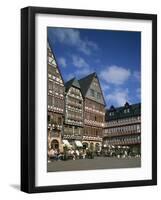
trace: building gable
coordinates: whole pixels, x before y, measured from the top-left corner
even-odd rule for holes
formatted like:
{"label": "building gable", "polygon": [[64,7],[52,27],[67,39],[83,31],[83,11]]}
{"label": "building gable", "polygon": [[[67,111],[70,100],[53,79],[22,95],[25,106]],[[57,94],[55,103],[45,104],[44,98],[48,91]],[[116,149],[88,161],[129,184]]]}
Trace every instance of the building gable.
{"label": "building gable", "polygon": [[79,89],[80,91],[80,85],[77,79],[75,77],[71,79],[65,83],[65,88],[66,92],[70,89],[68,88],[74,87]]}
{"label": "building gable", "polygon": [[53,79],[55,81],[60,83],[64,85],[63,77],[62,79],[61,73],[57,64],[54,54],[51,49],[49,44],[48,42],[47,50],[47,54],[48,70],[48,74],[49,78]]}
{"label": "building gable", "polygon": [[105,103],[103,95],[101,88],[101,86],[98,79],[97,75],[96,74],[93,78],[89,87],[86,94],[86,98],[88,98],[97,102],[101,104],[104,104],[105,106]]}

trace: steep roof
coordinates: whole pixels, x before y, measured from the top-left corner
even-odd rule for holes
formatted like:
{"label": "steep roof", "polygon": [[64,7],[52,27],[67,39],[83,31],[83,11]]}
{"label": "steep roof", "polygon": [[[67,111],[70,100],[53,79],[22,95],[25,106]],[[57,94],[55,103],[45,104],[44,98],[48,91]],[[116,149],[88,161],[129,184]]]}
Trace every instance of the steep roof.
{"label": "steep roof", "polygon": [[88,90],[91,84],[93,79],[96,75],[95,71],[94,73],[87,75],[89,76],[83,77],[83,78],[79,80],[80,88],[81,86],[82,95],[85,97]]}
{"label": "steep roof", "polygon": [[82,95],[85,97],[89,88],[90,88],[90,86],[93,80],[93,78],[97,78],[100,88],[103,99],[104,105],[106,105],[106,104],[102,90],[99,80],[98,76],[97,75],[95,71],[94,73],[90,74],[83,78],[79,80],[78,79],[81,89]]}
{"label": "steep roof", "polygon": [[47,49],[48,47],[51,52],[55,60],[56,64],[58,70],[60,75],[64,85],[64,79],[63,78],[60,70],[55,56],[53,49],[51,47],[49,40],[47,40]]}
{"label": "steep roof", "polygon": [[[106,121],[110,121],[119,119],[132,117],[136,116],[140,116],[141,114],[141,103],[133,104],[130,105],[130,104],[126,102],[124,106],[115,108],[114,106],[111,106],[109,110],[108,108],[106,111],[105,119]],[[129,109],[129,112],[125,112],[125,109]],[[110,114],[111,113],[113,114]]]}
{"label": "steep roof", "polygon": [[75,77],[71,79],[65,83],[65,90],[68,91],[71,86],[75,87],[79,89],[80,89],[80,85],[77,79]]}

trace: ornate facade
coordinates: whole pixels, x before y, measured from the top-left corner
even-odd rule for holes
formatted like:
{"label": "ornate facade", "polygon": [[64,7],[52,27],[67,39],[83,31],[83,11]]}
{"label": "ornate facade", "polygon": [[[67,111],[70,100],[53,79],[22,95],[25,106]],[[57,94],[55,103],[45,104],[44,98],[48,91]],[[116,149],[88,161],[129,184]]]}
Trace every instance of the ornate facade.
{"label": "ornate facade", "polygon": [[68,140],[73,147],[77,146],[78,147],[83,145],[81,145],[83,130],[83,99],[80,88],[79,82],[74,78],[65,83],[65,113],[64,130],[63,139]]}
{"label": "ornate facade", "polygon": [[48,81],[48,117],[47,122],[48,120],[48,148],[56,148],[60,150],[62,150],[62,144],[61,139],[63,127],[64,109],[64,83],[57,65],[55,58],[49,45],[49,43],[48,42],[47,55],[47,61]]}
{"label": "ornate facade", "polygon": [[104,137],[103,142],[104,146],[110,146],[108,145],[117,146],[128,146],[133,153],[134,151],[138,154],[140,154],[141,134],[141,103],[130,105],[127,102],[123,107],[115,108],[112,105],[110,109],[106,111],[106,118],[105,116],[106,121],[105,126]]}
{"label": "ornate facade", "polygon": [[103,134],[104,125],[105,113],[105,103],[103,95],[99,81],[97,76],[96,73],[93,73],[89,75],[79,80],[79,81],[84,99],[84,128],[82,141],[83,145],[84,146],[94,150],[101,150]]}

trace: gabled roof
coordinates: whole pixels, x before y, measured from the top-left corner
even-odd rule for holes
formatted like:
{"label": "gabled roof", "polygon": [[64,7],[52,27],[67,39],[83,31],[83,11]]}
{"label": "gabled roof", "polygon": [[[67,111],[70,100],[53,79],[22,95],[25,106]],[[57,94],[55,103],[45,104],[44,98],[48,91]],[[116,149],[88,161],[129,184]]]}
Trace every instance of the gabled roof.
{"label": "gabled roof", "polygon": [[68,91],[71,86],[75,87],[79,89],[80,89],[80,85],[77,79],[75,77],[71,79],[65,83],[65,90]]}
{"label": "gabled roof", "polygon": [[49,40],[47,40],[47,49],[48,47],[51,52],[55,60],[57,67],[58,70],[60,75],[63,82],[63,86],[64,84],[64,80],[62,76],[61,72],[58,65],[55,55],[52,48],[51,47]]}
{"label": "gabled roof", "polygon": [[106,105],[106,104],[102,90],[99,80],[98,76],[97,75],[95,71],[94,73],[90,74],[87,76],[79,80],[80,88],[81,86],[81,91],[83,96],[86,97],[87,92],[90,87],[91,84],[93,80],[93,78],[97,78],[100,88],[103,99],[104,105]]}
{"label": "gabled roof", "polygon": [[[133,104],[130,105],[130,104],[126,102],[124,106],[115,108],[112,105],[109,110],[108,108],[106,111],[106,113],[105,120],[108,121],[116,120],[118,119],[127,118],[135,116],[140,116],[141,114],[141,103]],[[125,109],[129,109],[129,112],[125,112]],[[111,113],[113,114],[110,114]]]}
{"label": "gabled roof", "polygon": [[88,90],[91,84],[93,79],[96,75],[95,71],[94,73],[90,74],[87,76],[79,80],[80,88],[81,86],[82,95],[85,97]]}

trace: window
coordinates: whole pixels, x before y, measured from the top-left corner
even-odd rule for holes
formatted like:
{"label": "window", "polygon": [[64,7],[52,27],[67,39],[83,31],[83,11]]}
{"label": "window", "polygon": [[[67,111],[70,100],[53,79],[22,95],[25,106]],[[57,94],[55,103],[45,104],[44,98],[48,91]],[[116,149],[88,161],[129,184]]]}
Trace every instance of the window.
{"label": "window", "polygon": [[139,126],[141,125],[137,125],[137,132],[140,132],[141,127]]}
{"label": "window", "polygon": [[53,96],[52,98],[52,104],[54,107],[54,105],[55,100]]}
{"label": "window", "polygon": [[48,62],[51,63],[53,59],[50,57],[48,57]]}
{"label": "window", "polygon": [[52,96],[48,96],[48,105],[51,106],[52,106]]}
{"label": "window", "polygon": [[53,105],[56,107],[60,107],[57,105],[59,105],[59,101],[56,97],[55,100],[53,97],[53,102],[54,100],[53,104],[54,103]]}
{"label": "window", "polygon": [[98,137],[98,131],[96,129],[96,137]]}
{"label": "window", "polygon": [[95,93],[93,89],[90,89],[90,94],[93,98],[95,95]]}
{"label": "window", "polygon": [[97,95],[97,99],[101,99],[101,93],[98,92]]}
{"label": "window", "polygon": [[52,90],[52,82],[50,80],[48,83],[49,90]]}
{"label": "window", "polygon": [[98,87],[98,83],[96,82],[92,83],[94,84],[94,86]]}
{"label": "window", "polygon": [[124,109],[124,113],[129,113],[130,112],[129,107],[128,109]]}
{"label": "window", "polygon": [[62,94],[63,94],[63,87],[60,86],[59,89],[59,93]]}
{"label": "window", "polygon": [[114,112],[110,112],[109,114],[110,116],[114,116]]}
{"label": "window", "polygon": [[61,124],[61,117],[58,117],[58,124]]}

